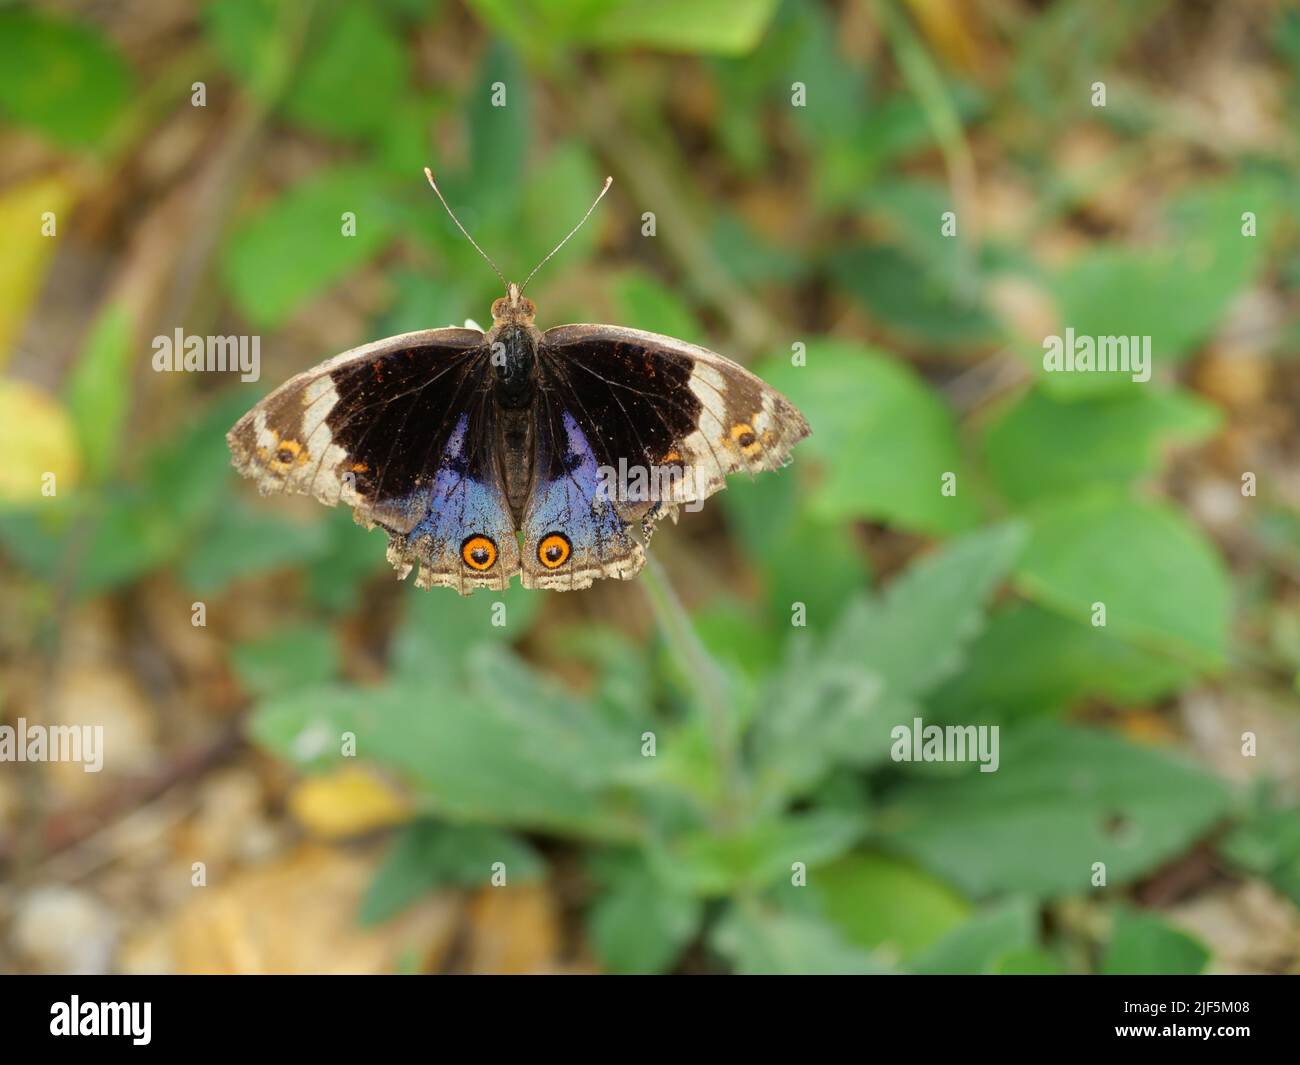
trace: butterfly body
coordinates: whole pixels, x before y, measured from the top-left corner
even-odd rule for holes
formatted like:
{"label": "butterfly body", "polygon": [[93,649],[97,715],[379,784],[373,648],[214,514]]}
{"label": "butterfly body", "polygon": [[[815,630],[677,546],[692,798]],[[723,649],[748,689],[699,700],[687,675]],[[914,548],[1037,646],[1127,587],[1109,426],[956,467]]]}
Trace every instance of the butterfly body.
{"label": "butterfly body", "polygon": [[570,324],[542,332],[534,324],[535,309],[514,284],[494,304],[491,330],[435,329],[393,337],[346,352],[287,382],[242,417],[227,436],[237,469],[256,480],[262,491],[307,492],[327,504],[350,504],[358,521],[387,531],[390,560],[403,578],[415,568],[420,586],[450,586],[467,595],[477,587],[505,588],[516,574],[525,586],[565,590],[587,587],[598,577],[631,577],[644,565],[646,544],[656,522],[714,493],[736,469],[757,472],[786,464],[791,447],[809,432],[806,422],[789,401],[744,369],[711,351],[669,337],[615,326]]}

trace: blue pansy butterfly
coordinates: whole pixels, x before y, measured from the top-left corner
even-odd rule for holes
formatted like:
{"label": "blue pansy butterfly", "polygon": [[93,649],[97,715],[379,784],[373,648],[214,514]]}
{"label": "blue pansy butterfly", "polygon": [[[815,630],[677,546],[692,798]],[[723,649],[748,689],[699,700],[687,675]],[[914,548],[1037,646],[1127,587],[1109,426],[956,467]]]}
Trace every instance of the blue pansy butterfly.
{"label": "blue pansy butterfly", "polygon": [[[464,595],[479,587],[504,589],[517,573],[525,587],[580,589],[600,577],[632,578],[645,562],[645,546],[657,521],[720,490],[730,472],[771,470],[787,463],[791,447],[810,432],[804,417],[784,396],[718,353],[667,336],[610,325],[562,325],[542,332],[534,325],[535,305],[522,294],[536,267],[522,286],[512,283],[493,305],[491,329],[437,328],[395,336],[352,349],[292,378],[246,413],[227,435],[235,467],[263,490],[307,493],[327,504],[347,503],[361,524],[382,527],[389,536],[388,557],[403,578],[416,568],[418,586],[451,586]],[[583,222],[609,187],[608,180]]]}

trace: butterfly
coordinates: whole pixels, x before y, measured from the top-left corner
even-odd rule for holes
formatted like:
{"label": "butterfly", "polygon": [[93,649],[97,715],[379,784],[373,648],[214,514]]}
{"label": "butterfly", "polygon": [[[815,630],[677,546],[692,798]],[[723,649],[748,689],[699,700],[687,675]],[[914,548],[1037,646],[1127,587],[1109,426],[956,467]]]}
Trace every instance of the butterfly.
{"label": "butterfly", "polygon": [[541,331],[534,325],[536,306],[522,294],[532,277],[583,225],[612,183],[609,178],[585,216],[521,284],[509,283],[456,218],[426,167],[426,176],[456,225],[506,284],[506,294],[492,303],[492,328],[436,328],[393,336],[346,351],[287,381],[245,414],[226,435],[236,468],[266,492],[308,493],[327,505],[351,505],[358,523],[387,532],[389,560],[403,579],[415,568],[419,587],[448,586],[465,595],[482,586],[504,590],[516,574],[525,587],[569,590],[589,587],[597,577],[631,578],[641,569],[655,523],[711,496],[735,471],[765,472],[787,464],[792,447],[810,431],[804,416],[783,395],[723,355],[671,337],[614,325],[572,324]]}

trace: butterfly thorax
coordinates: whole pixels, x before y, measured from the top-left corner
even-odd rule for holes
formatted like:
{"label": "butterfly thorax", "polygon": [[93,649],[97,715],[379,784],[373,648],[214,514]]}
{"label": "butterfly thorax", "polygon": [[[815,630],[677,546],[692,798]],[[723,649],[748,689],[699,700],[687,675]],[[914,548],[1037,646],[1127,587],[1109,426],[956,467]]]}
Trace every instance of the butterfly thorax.
{"label": "butterfly thorax", "polygon": [[493,325],[485,338],[490,351],[496,401],[504,409],[520,409],[530,406],[533,397],[537,366],[537,348],[542,336],[534,325],[535,305],[523,296],[516,284],[510,283],[506,297],[498,298],[492,306]]}
{"label": "butterfly thorax", "polygon": [[537,368],[537,345],[540,338],[535,327],[509,323],[495,325],[487,336],[492,372],[494,396],[499,406],[505,409],[522,409],[531,405],[535,388]]}

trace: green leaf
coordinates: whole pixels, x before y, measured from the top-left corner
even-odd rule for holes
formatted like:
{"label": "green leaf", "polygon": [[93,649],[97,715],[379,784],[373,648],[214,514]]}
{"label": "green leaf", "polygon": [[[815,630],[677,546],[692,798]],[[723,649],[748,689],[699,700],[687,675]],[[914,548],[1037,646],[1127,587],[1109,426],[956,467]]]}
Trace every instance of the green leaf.
{"label": "green leaf", "polygon": [[431,280],[427,274],[402,269],[389,278],[397,296],[393,304],[375,325],[375,335],[386,336],[426,329],[453,326],[462,327],[467,319],[478,320],[484,308],[475,306],[473,299],[474,287],[460,282],[441,279]]}
{"label": "green leaf", "polygon": [[[872,104],[868,81],[868,63],[844,49],[834,14],[820,4],[786,5],[782,8],[767,40],[778,48],[784,60],[779,71],[767,79],[770,92],[806,141],[806,155],[818,161],[810,176],[813,204],[822,211],[857,200],[864,180],[869,180],[874,147],[865,130]],[[790,107],[795,84],[802,86],[803,105]],[[735,108],[755,111],[759,108]]]}
{"label": "green leaf", "polygon": [[782,663],[763,693],[751,738],[756,781],[760,795],[768,806],[780,807],[791,797],[808,793],[834,766],[849,764],[859,769],[882,761],[887,753],[889,721],[885,716],[882,680],[866,664],[840,658],[797,635],[790,640]]}
{"label": "green leaf", "polygon": [[[438,158],[433,133],[450,105],[444,96],[431,94],[407,96],[398,101],[387,113],[384,122],[374,133],[375,162],[396,179],[405,183],[411,194],[411,210],[415,210],[417,190],[422,198],[424,191],[422,169]],[[428,203],[425,199],[422,204],[427,208]]]}
{"label": "green leaf", "polygon": [[[934,146],[934,136],[925,111],[913,94],[903,89],[880,97],[863,118],[861,130],[863,154],[861,177],[867,178],[914,153]],[[970,112],[969,102],[959,97],[956,102],[963,113]]]}
{"label": "green leaf", "polygon": [[[1189,356],[1206,337],[1258,271],[1267,244],[1263,238],[1242,235],[1241,212],[1250,209],[1263,217],[1269,215],[1275,197],[1266,183],[1247,177],[1193,188],[1174,201],[1167,212],[1170,233],[1158,249],[1138,250],[1115,246],[1093,246],[1070,263],[1054,281],[1063,326],[1072,327],[1076,336],[1150,337],[1153,370]],[[1100,391],[1132,391],[1135,387],[1127,373],[1054,373],[1045,375],[1045,387],[1059,394],[1094,394]]]}
{"label": "green leaf", "polygon": [[614,290],[621,321],[635,328],[678,338],[693,343],[701,343],[706,337],[705,332],[685,302],[669,287],[652,275],[640,270],[630,270],[621,274],[614,282]]}
{"label": "green leaf", "polygon": [[996,975],[1050,976],[1064,974],[1066,970],[1060,959],[1044,949],[1035,947],[1009,950],[995,957],[989,967],[989,971]]}
{"label": "green leaf", "polygon": [[1230,589],[1223,565],[1211,544],[1180,512],[1164,504],[1138,502],[1101,493],[1042,506],[1031,515],[1031,538],[1016,570],[1016,584],[1028,597],[1069,617],[1092,623],[1095,602],[1105,605],[1105,626],[1111,635],[1147,648],[1182,656],[1206,669],[1219,668],[1225,659]]}
{"label": "green leaf", "polygon": [[1183,850],[1228,812],[1230,796],[1223,782],[1172,754],[1134,746],[1108,733],[1036,721],[1002,731],[997,771],[987,773],[971,768],[957,776],[913,781],[901,786],[877,822],[882,839],[974,896],[1015,891],[1041,898],[1090,891],[1093,862],[1105,862],[1110,885],[1128,882]]}
{"label": "green leaf", "polygon": [[187,402],[183,421],[150,451],[145,461],[147,491],[150,498],[179,529],[173,529],[173,538],[184,539],[221,508],[238,482],[231,467],[231,457],[225,437],[227,431],[261,394],[257,385],[240,385],[228,389],[196,413]]}
{"label": "green leaf", "polygon": [[715,927],[710,936],[710,947],[731,961],[735,972],[741,975],[771,975],[874,974],[884,972],[888,969],[865,952],[846,943],[834,926],[813,916],[787,913],[765,908],[743,909],[733,905]]}
{"label": "green leaf", "polygon": [[831,269],[840,287],[858,299],[877,320],[906,337],[930,344],[958,346],[964,348],[996,342],[1001,334],[997,323],[973,296],[960,291],[949,271],[932,270],[905,253],[887,245],[849,250],[832,258]]}
{"label": "green leaf", "polygon": [[[498,39],[492,43],[483,58],[467,107],[466,121],[470,147],[470,179],[465,190],[477,211],[489,218],[499,220],[510,217],[517,210],[525,183],[521,179],[524,172],[531,130],[528,80],[523,67],[513,51]],[[504,94],[504,105],[498,103],[498,87]],[[476,232],[471,221],[470,233]]]}
{"label": "green leaf", "polygon": [[[532,173],[523,188],[521,212],[511,231],[504,235],[520,271],[529,271],[544,259],[588,209],[602,185],[604,172],[599,170],[591,154],[579,141],[565,141],[556,146]],[[588,260],[599,242],[601,227],[610,224],[610,215],[598,212],[569,241],[561,252],[538,275],[536,284],[541,285],[544,277]]]}
{"label": "green leaf", "polygon": [[963,255],[954,254],[954,238],[944,233],[942,219],[943,213],[954,209],[953,194],[947,184],[909,176],[901,178],[883,177],[869,186],[861,197],[862,205],[877,224],[892,236],[899,250],[926,272],[944,279],[947,290],[954,291],[962,281]]}
{"label": "green leaf", "polygon": [[536,48],[578,44],[613,49],[647,46],[671,52],[741,54],[755,47],[776,8],[776,0],[719,0],[705,7],[687,0],[660,0],[651,4],[633,0],[532,0],[506,3],[502,0],[475,0],[473,5],[480,15],[513,38],[529,37]]}
{"label": "green leaf", "polygon": [[[843,341],[817,340],[807,343],[806,366],[793,366],[788,358],[770,360],[757,372],[789,397],[807,417],[814,434],[796,452],[796,468],[805,455],[818,461],[822,467],[808,506],[818,519],[871,518],[893,522],[907,529],[937,533],[957,531],[970,525],[977,513],[960,471],[964,468],[952,414],[908,367],[871,349]],[[942,495],[944,473],[958,473],[956,496]]]}
{"label": "green leaf", "polygon": [[877,603],[849,610],[828,645],[827,654],[833,658],[857,658],[882,679],[894,697],[922,695],[961,666],[961,649],[983,626],[984,603],[1011,570],[1025,543],[1025,527],[1018,523],[1007,523],[962,536],[937,552],[919,559],[891,584]]}
{"label": "green leaf", "polygon": [[1277,806],[1265,796],[1261,798],[1257,809],[1241,824],[1232,830],[1219,844],[1219,852],[1228,861],[1239,868],[1267,880],[1300,907],[1300,806]]}
{"label": "green leaf", "polygon": [[733,666],[754,678],[763,678],[780,653],[780,636],[767,624],[762,614],[754,611],[750,605],[730,597],[721,597],[692,615],[692,624],[700,640],[713,659]]}
{"label": "green leaf", "polygon": [[[736,212],[721,207],[717,209],[710,239],[717,262],[725,263],[732,278],[741,286],[757,288],[774,282],[792,286],[807,277],[814,267],[814,263],[807,259],[791,256],[779,242],[757,232]],[[734,112],[735,108],[728,108],[728,113]]]}
{"label": "green leaf", "polygon": [[273,104],[290,78],[299,40],[307,33],[306,18],[310,10],[299,5],[277,5],[274,0],[222,0],[207,3],[203,10],[204,33],[211,47],[223,64],[256,100],[264,104]]}
{"label": "green leaf", "polygon": [[86,339],[81,355],[72,371],[66,387],[66,399],[83,452],[83,460],[89,480],[100,480],[113,471],[120,448],[131,396],[130,379],[133,321],[129,310],[120,302],[105,307],[95,320]]}
{"label": "green leaf", "polygon": [[1033,949],[1036,938],[1037,913],[1032,901],[1021,898],[1014,898],[976,915],[954,929],[938,942],[914,958],[908,968],[921,974],[980,974],[995,971],[1005,958]]}
{"label": "green leaf", "polygon": [[663,0],[649,5],[635,0],[619,0],[606,6],[602,17],[597,17],[582,36],[591,43],[610,48],[645,46],[685,53],[744,54],[756,46],[775,10],[777,0],[723,0],[703,6],[690,0]]}
{"label": "green leaf", "polygon": [[101,143],[114,120],[123,112],[130,99],[131,77],[127,64],[95,28],[22,9],[0,10],[0,113],[13,122],[35,128],[60,145],[95,147]]}
{"label": "green leaf", "polygon": [[407,57],[401,41],[387,21],[371,5],[343,4],[325,8],[319,24],[312,29],[301,65],[284,98],[282,108],[287,118],[317,132],[345,137],[383,133],[408,83]]}
{"label": "green leaf", "polygon": [[1216,408],[1189,393],[1151,388],[1073,402],[1058,400],[1041,388],[1032,389],[998,416],[985,430],[983,444],[988,469],[997,485],[1014,504],[1026,504],[1048,497],[1069,496],[1093,485],[1122,486],[1159,469],[1162,448],[1169,443],[1195,443],[1207,438],[1218,428],[1221,418]]}
{"label": "green leaf", "polygon": [[587,929],[593,947],[605,970],[621,974],[649,974],[667,972],[698,928],[702,917],[702,905],[698,899],[657,877],[640,851],[626,851],[597,856],[594,872],[601,886],[587,914]]}
{"label": "green leaf", "polygon": [[1072,620],[1032,604],[1017,603],[995,613],[969,649],[967,666],[938,689],[927,703],[943,721],[1012,720],[1020,716],[1059,711],[1088,696],[1107,698],[1121,705],[1142,702],[1173,692],[1196,675],[1196,669],[1174,658],[1138,647],[1110,634],[1107,630]]}
{"label": "green leaf", "polygon": [[960,538],[941,552],[917,562],[878,599],[853,602],[816,653],[805,643],[792,643],[785,662],[772,681],[754,725],[753,750],[763,787],[776,795],[800,793],[836,764],[863,766],[883,761],[890,747],[890,728],[912,717],[915,701],[960,667],[962,649],[982,624],[984,602],[1010,569],[1023,542],[1024,530],[1019,525],[1004,525]]}
{"label": "green leaf", "polygon": [[325,543],[315,557],[304,562],[307,591],[312,602],[327,611],[340,613],[356,607],[365,580],[386,570],[390,580],[396,578],[381,551],[384,538],[374,530],[368,530],[357,522],[347,509],[339,508],[328,512],[323,520],[325,528]]}
{"label": "green leaf", "polygon": [[715,896],[729,893],[741,887],[759,889],[789,876],[794,861],[809,867],[831,860],[847,851],[863,834],[865,822],[858,812],[822,810],[803,814],[772,817],[749,824],[737,831],[704,830],[682,833],[668,843],[667,860],[684,885],[697,894]]}
{"label": "green leaf", "polygon": [[615,629],[596,622],[566,627],[559,637],[563,653],[595,668],[597,672],[597,681],[591,693],[593,704],[615,728],[633,728],[646,725],[655,686],[650,661],[642,645]]}
{"label": "green leaf", "polygon": [[92,505],[91,528],[93,532],[90,546],[81,557],[76,583],[77,594],[90,596],[125,584],[154,569],[160,568],[175,558],[183,543],[178,537],[179,530],[170,520],[164,509],[138,491],[114,488],[103,491],[102,498]]}
{"label": "green leaf", "polygon": [[726,513],[748,555],[759,570],[767,591],[767,602],[773,617],[792,622],[794,604],[803,604],[805,625],[816,631],[825,631],[840,615],[847,602],[867,586],[869,575],[866,553],[858,546],[851,523],[846,520],[825,520],[810,515],[796,480],[790,473],[780,472],[748,481],[739,479],[720,497]]}
{"label": "green leaf", "polygon": [[339,672],[340,654],[332,632],[328,628],[314,624],[303,624],[277,629],[254,640],[239,643],[232,648],[231,659],[235,672],[246,690],[258,697],[265,697],[292,690],[300,686],[312,686],[332,680]]}
{"label": "green leaf", "polygon": [[321,521],[306,522],[287,519],[265,509],[239,500],[219,512],[203,533],[204,550],[189,553],[180,563],[180,576],[189,587],[200,593],[217,592],[238,579],[308,560],[324,549],[327,542],[326,529]]}
{"label": "green leaf", "polygon": [[791,117],[823,154],[837,142],[846,139],[846,133],[857,128],[864,110],[863,104],[869,92],[866,64],[847,58],[833,15],[820,5],[787,5],[778,24],[778,32],[791,42],[782,73],[780,92],[788,105],[789,85],[796,81],[804,84],[807,91],[805,106],[794,109]]}
{"label": "green leaf", "polygon": [[871,950],[881,949],[890,957],[908,958],[935,943],[970,914],[970,905],[948,886],[912,864],[890,856],[868,852],[854,852],[810,872],[807,886],[817,899],[823,916],[838,928],[848,943]]}
{"label": "green leaf", "polygon": [[338,737],[347,730],[356,734],[358,755],[405,776],[430,810],[456,820],[542,828],[607,839],[624,837],[632,831],[634,811],[607,798],[616,780],[639,761],[639,733],[614,734],[588,704],[564,692],[498,648],[482,646],[468,652],[467,684],[451,684],[436,673],[407,677],[379,688],[317,687],[286,692],[261,704],[250,725],[254,738],[265,747],[303,767],[326,768],[337,764]]}
{"label": "green leaf", "polygon": [[1195,975],[1201,972],[1209,958],[1209,952],[1198,940],[1149,914],[1122,909],[1116,917],[1114,932],[1100,971],[1106,975]]}
{"label": "green leaf", "polygon": [[519,639],[526,635],[541,606],[540,598],[513,582],[505,591],[482,590],[468,597],[432,596],[413,588],[406,595],[406,613],[394,639],[392,653],[392,671],[395,677],[427,682],[434,677],[456,682],[463,678],[466,656],[471,649],[483,644]]}
{"label": "green leaf", "polygon": [[[387,189],[383,177],[367,167],[342,166],[320,172],[283,192],[231,233],[222,252],[221,273],[240,312],[259,328],[274,328],[314,297],[374,257],[394,234],[394,214],[386,204]],[[355,236],[344,235],[344,211],[355,214]]]}
{"label": "green leaf", "polygon": [[417,820],[401,829],[374,877],[361,903],[360,920],[363,925],[372,925],[388,919],[425,895],[445,886],[477,887],[489,883],[494,863],[504,863],[508,885],[539,879],[545,872],[543,860],[529,845],[512,834],[491,827],[471,825],[452,825],[430,820]]}

